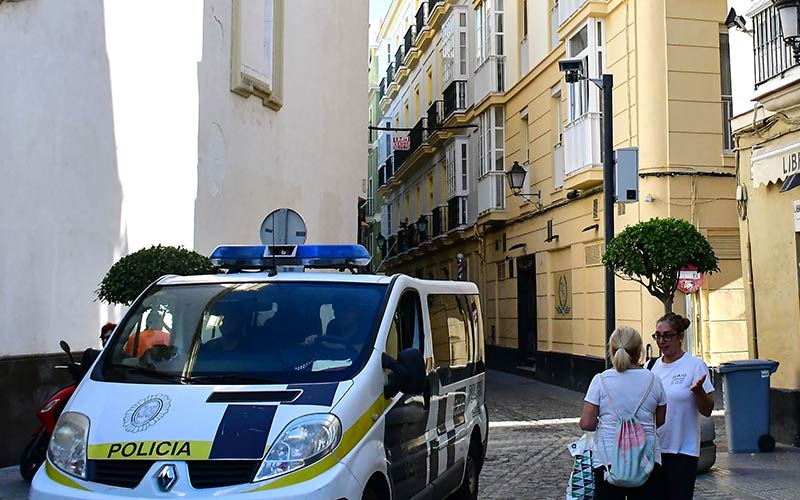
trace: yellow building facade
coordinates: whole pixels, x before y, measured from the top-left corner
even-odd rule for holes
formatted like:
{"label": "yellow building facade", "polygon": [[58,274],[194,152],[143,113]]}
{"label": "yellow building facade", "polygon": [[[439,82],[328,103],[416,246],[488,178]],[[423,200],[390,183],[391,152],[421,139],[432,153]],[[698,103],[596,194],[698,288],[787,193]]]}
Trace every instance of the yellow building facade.
{"label": "yellow building facade", "polygon": [[800,111],[800,66],[792,56],[791,50],[782,40],[772,3],[759,2],[746,14],[755,35],[734,56],[753,63],[748,69],[756,68],[753,80],[755,91],[749,87],[743,96],[748,111],[738,114],[732,121],[738,170],[738,212],[741,238],[742,272],[749,286],[746,294],[748,331],[750,339],[750,356],[778,361],[781,365],[771,379],[771,432],[778,441],[800,445],[800,188]]}
{"label": "yellow building facade", "polygon": [[[409,135],[412,151],[388,154],[380,189],[384,198],[385,271],[437,278],[474,280],[481,288],[488,351],[497,363],[530,371],[537,378],[584,390],[593,374],[603,368],[605,328],[603,246],[602,106],[600,90],[587,80],[567,84],[557,64],[562,59],[580,60],[589,79],[613,74],[614,148],[639,147],[639,203],[615,204],[615,230],[654,217],[678,217],[690,221],[708,238],[720,260],[720,272],[706,278],[701,291],[686,298],[677,292],[674,310],[691,318],[693,327],[687,348],[711,364],[749,356],[735,192],[735,161],[724,119],[723,85],[726,5],[724,1],[661,0],[595,1],[567,0],[488,0],[441,2],[443,23],[454,18],[453,28],[432,26],[428,45],[420,44],[418,57],[399,60],[409,71],[382,100],[383,122],[413,129],[385,132],[394,138]],[[616,279],[616,323],[632,325],[648,337],[664,307],[636,283]],[[394,1],[382,33],[385,39],[402,30],[402,6],[417,12],[421,3]],[[505,173],[515,161],[528,171],[523,197],[514,196],[505,182]],[[424,103],[442,101],[441,117],[414,102],[418,86]],[[467,59],[459,59],[460,47],[447,45],[462,33]],[[426,93],[426,76],[431,72],[433,92]],[[451,53],[456,65],[459,78],[452,79]]]}

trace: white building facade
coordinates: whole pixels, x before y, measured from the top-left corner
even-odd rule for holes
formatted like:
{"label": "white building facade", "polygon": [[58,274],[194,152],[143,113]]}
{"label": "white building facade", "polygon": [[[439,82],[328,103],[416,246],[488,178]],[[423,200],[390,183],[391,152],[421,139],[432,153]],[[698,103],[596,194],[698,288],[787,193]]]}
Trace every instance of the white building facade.
{"label": "white building facade", "polygon": [[[219,243],[258,243],[259,224],[270,210],[289,206],[305,216],[310,242],[341,243],[356,241],[358,197],[363,197],[366,161],[362,147],[367,121],[367,106],[363,99],[363,55],[366,51],[367,1],[270,0],[182,2],[107,0],[24,0],[0,3],[0,171],[0,205],[3,215],[0,243],[0,310],[5,322],[0,334],[0,373],[9,390],[4,393],[0,415],[1,466],[14,464],[35,424],[34,411],[58,385],[66,384],[66,375],[52,370],[60,338],[67,340],[75,351],[98,345],[99,326],[118,319],[124,310],[96,301],[95,290],[107,270],[124,255],[154,244],[183,246],[207,253]],[[247,89],[258,78],[272,85],[267,93],[258,81],[253,92]]]}

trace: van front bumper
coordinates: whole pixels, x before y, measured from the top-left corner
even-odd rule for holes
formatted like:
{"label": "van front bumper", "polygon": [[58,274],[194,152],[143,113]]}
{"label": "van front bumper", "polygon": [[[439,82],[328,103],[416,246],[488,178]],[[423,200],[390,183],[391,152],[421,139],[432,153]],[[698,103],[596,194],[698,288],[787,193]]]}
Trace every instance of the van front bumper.
{"label": "van front bumper", "polygon": [[[122,488],[84,481],[65,475],[47,461],[37,473],[32,483],[29,496],[29,500],[99,500],[129,498],[157,498],[182,497],[187,499],[218,500],[221,495],[236,495],[243,500],[254,499],[276,499],[297,500],[310,498],[347,499],[361,499],[363,488],[344,464],[338,463],[319,475],[301,482],[270,489],[258,489],[264,487],[269,487],[270,481],[217,488],[194,489],[188,479],[188,469],[185,463],[177,462],[156,462],[136,488]],[[176,466],[178,478],[174,486],[167,492],[160,491],[155,475],[164,463],[171,463]]]}

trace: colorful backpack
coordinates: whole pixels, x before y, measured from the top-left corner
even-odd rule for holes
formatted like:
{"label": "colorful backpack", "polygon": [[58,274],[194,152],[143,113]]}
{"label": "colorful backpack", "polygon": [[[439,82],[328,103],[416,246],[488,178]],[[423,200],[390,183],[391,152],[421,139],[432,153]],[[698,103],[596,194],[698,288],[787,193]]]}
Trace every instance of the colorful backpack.
{"label": "colorful backpack", "polygon": [[606,449],[606,458],[610,466],[605,475],[605,479],[611,484],[619,487],[632,488],[641,486],[647,481],[654,467],[655,459],[655,441],[654,434],[647,434],[643,425],[636,419],[636,414],[650,393],[654,384],[655,376],[651,373],[651,379],[647,389],[630,416],[624,417],[620,414],[601,374],[600,380],[608,397],[614,412],[618,419],[615,436],[613,452],[609,455]]}

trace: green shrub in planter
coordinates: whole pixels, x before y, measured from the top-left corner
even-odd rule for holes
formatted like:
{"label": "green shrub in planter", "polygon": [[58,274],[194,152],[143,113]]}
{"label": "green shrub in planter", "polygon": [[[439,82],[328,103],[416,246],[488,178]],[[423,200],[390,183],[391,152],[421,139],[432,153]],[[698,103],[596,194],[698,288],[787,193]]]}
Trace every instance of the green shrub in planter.
{"label": "green shrub in planter", "polygon": [[147,286],[160,277],[168,274],[183,275],[207,274],[213,272],[213,268],[209,259],[202,254],[179,247],[157,245],[137,251],[122,258],[111,267],[99,285],[96,294],[101,301],[118,304],[130,305]]}

